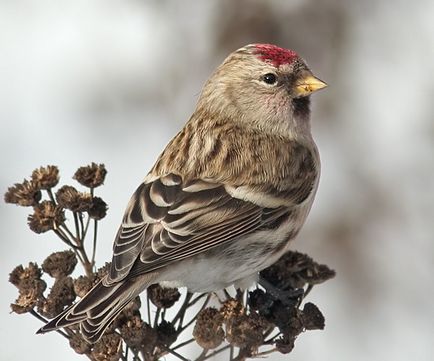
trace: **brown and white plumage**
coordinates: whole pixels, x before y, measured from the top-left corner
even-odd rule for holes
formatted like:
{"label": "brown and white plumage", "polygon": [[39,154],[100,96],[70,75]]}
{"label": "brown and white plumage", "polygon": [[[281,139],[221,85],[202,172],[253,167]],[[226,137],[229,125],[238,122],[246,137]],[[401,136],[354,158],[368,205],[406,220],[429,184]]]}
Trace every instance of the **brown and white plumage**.
{"label": "brown and white plumage", "polygon": [[326,85],[312,76],[306,65],[294,52],[269,45],[258,44],[246,46],[231,54],[205,84],[195,112],[185,126],[167,146],[142,184],[137,188],[128,205],[113,247],[113,257],[109,274],[79,302],[66,310],[42,328],[41,333],[80,322],[83,335],[91,342],[97,341],[111,321],[133,298],[151,284],[186,286],[192,291],[206,292],[223,288],[232,284],[255,278],[258,272],[275,262],[288,248],[288,242],[296,236],[304,222],[312,204],[319,178],[319,156],[310,132],[309,107],[309,94]]}

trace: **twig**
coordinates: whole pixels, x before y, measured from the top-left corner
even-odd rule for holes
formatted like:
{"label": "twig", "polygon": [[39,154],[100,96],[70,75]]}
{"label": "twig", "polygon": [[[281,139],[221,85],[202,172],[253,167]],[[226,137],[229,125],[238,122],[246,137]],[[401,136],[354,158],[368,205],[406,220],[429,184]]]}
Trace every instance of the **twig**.
{"label": "twig", "polygon": [[190,361],[190,360],[184,357],[172,349],[163,346],[162,348],[166,351],[179,358],[180,360],[185,361]]}
{"label": "twig", "polygon": [[222,349],[217,350],[212,353],[205,356],[201,358],[197,358],[196,361],[203,361],[208,359],[230,348],[230,345],[227,345],[221,348]]}
{"label": "twig", "polygon": [[234,349],[233,345],[230,345],[230,355],[229,360],[232,361],[234,357]]}
{"label": "twig", "polygon": [[177,349],[185,346],[190,343],[196,341],[194,340],[196,339],[192,338],[179,344],[173,347],[172,346],[172,350],[176,350]]}
{"label": "twig", "polygon": [[147,302],[147,312],[148,320],[148,324],[151,325],[151,314],[150,310],[151,308],[149,294],[147,290],[146,294]]}
{"label": "twig", "polygon": [[92,255],[91,262],[92,268],[95,264],[96,249],[97,239],[97,228],[98,222],[95,218],[94,223],[94,235],[93,240]]}
{"label": "twig", "polygon": [[[178,312],[173,319],[172,322],[173,325],[182,317],[188,307],[188,304],[193,295],[193,294],[188,292],[187,291],[186,296],[182,305]],[[182,324],[181,322],[180,324]]]}
{"label": "twig", "polygon": [[47,192],[49,197],[52,202],[56,205],[57,203],[52,192],[52,189],[50,188],[46,190],[48,191]]}
{"label": "twig", "polygon": [[156,327],[158,323],[158,319],[161,311],[161,308],[157,308],[157,310],[155,314],[153,326],[154,328]]}
{"label": "twig", "polygon": [[192,306],[196,303],[201,299],[206,296],[210,296],[211,295],[207,293],[203,293],[201,294],[189,302],[187,307],[191,307]]}
{"label": "twig", "polygon": [[199,314],[207,305],[211,297],[211,294],[208,294],[207,297],[204,302],[200,309],[192,319],[184,326],[180,326],[177,331],[179,335],[179,333],[180,333],[189,327],[197,318]]}
{"label": "twig", "polygon": [[272,348],[272,349],[264,351],[261,352],[254,355],[256,357],[258,357],[265,356],[277,351],[277,348]]}

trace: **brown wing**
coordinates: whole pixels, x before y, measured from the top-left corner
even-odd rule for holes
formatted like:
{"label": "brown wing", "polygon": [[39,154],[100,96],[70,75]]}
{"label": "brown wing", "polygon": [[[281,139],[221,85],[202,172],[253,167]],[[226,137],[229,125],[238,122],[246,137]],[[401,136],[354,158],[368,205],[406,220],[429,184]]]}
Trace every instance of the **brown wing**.
{"label": "brown wing", "polygon": [[268,208],[261,207],[253,203],[234,198],[227,193],[223,185],[198,180],[187,182],[183,182],[180,176],[170,174],[139,186],[129,203],[123,223],[118,232],[113,249],[113,257],[108,283],[120,281],[128,275],[133,276],[149,272],[162,267],[170,263],[205,251],[220,244],[269,225],[276,226],[275,222],[289,212],[288,207]]}

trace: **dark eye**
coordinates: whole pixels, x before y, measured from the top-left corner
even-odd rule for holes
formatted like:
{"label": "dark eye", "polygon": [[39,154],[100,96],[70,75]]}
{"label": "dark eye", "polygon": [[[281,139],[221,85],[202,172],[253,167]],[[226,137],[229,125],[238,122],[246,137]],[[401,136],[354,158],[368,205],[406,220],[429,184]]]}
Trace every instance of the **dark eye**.
{"label": "dark eye", "polygon": [[277,80],[277,76],[275,74],[271,73],[266,73],[262,78],[262,80],[266,83],[272,85],[270,84],[275,84]]}

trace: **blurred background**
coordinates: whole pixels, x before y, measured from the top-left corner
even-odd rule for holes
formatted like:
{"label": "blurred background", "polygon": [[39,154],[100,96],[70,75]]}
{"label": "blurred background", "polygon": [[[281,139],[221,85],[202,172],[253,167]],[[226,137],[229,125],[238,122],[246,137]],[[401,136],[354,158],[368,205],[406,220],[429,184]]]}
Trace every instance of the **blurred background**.
{"label": "blurred background", "polygon": [[[434,2],[430,0],[408,1],[281,0],[195,1],[156,0],[150,1],[14,1],[0,0],[0,188],[2,195],[9,186],[28,176],[38,165],[57,164],[60,168],[62,182],[70,183],[76,167],[92,162],[104,163],[109,171],[105,184],[98,192],[110,206],[109,215],[101,224],[97,260],[100,265],[110,258],[112,241],[130,195],[145,175],[164,146],[182,126],[192,112],[202,85],[214,68],[232,51],[248,43],[260,42],[273,43],[293,49],[303,56],[316,74],[330,85],[328,89],[313,96],[313,130],[322,158],[322,178],[316,200],[306,225],[293,247],[336,269],[338,277],[314,289],[309,299],[320,307],[326,318],[326,330],[305,333],[298,338],[295,349],[286,359],[351,361],[378,360],[413,360],[426,361],[434,359],[434,239]],[[33,335],[42,324],[32,317],[9,314],[9,305],[17,297],[17,290],[7,280],[9,272],[19,263],[40,262],[52,251],[64,249],[62,244],[52,235],[34,235],[25,224],[28,210],[0,203],[1,240],[0,245],[0,317],[1,361],[21,360],[25,355],[37,360],[75,360],[80,359],[57,334]],[[280,354],[268,359],[283,359]]]}

